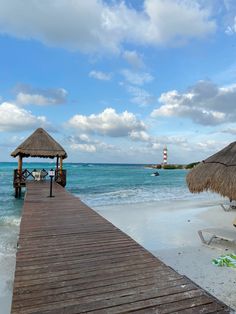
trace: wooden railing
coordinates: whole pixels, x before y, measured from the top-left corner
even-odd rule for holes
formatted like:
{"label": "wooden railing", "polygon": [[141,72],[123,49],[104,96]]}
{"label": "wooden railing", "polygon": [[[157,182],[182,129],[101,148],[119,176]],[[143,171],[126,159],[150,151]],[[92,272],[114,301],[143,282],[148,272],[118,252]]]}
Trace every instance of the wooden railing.
{"label": "wooden railing", "polygon": [[[21,173],[20,173],[18,169],[14,169],[14,173],[13,184],[14,188],[18,188],[23,187],[25,186],[27,181],[32,180],[44,180],[49,177],[48,176],[48,171],[44,169],[39,169],[41,170],[36,169],[32,170],[27,169],[23,169]],[[58,169],[59,170],[55,170],[55,175],[54,180],[59,184],[64,187],[66,186],[66,170],[62,170]]]}
{"label": "wooden railing", "polygon": [[57,169],[59,170],[55,170],[55,182],[56,182],[62,186],[65,187],[66,185],[66,170],[62,169],[64,170]]}

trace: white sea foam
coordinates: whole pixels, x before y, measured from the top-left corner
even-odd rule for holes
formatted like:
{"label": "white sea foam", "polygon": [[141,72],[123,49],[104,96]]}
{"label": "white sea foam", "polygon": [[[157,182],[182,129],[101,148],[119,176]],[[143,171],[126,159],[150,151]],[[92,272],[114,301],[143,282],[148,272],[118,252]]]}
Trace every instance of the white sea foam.
{"label": "white sea foam", "polygon": [[90,205],[96,206],[105,205],[131,204],[160,201],[171,200],[187,200],[200,199],[198,200],[210,199],[215,196],[212,193],[192,194],[185,188],[181,187],[170,188],[168,187],[164,187],[156,189],[143,187],[136,187],[128,189],[121,189],[107,192],[103,193],[95,193],[77,194],[81,199]]}
{"label": "white sea foam", "polygon": [[18,239],[19,226],[16,226],[6,225],[4,226],[0,226],[0,254],[15,254],[16,249],[17,237]]}
{"label": "white sea foam", "polygon": [[0,226],[19,226],[20,224],[21,219],[20,217],[12,216],[4,216],[0,217]]}

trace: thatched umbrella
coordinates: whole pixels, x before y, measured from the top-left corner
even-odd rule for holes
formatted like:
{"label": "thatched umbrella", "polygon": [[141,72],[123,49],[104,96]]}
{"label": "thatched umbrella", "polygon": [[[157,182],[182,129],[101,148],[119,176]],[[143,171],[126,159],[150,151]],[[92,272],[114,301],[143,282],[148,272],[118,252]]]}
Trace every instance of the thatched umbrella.
{"label": "thatched umbrella", "polygon": [[49,158],[60,157],[64,160],[67,156],[67,154],[61,145],[52,138],[44,129],[40,128],[39,128],[22,143],[11,153],[11,156],[15,157],[19,156],[24,157],[34,157]]}
{"label": "thatched umbrella", "polygon": [[42,128],[39,128],[32,134],[21,144],[11,153],[11,156],[15,157],[19,156],[18,165],[18,175],[21,176],[22,172],[22,161],[23,157],[33,157],[48,158],[52,158],[57,157],[56,166],[57,171],[58,169],[58,162],[60,157],[60,174],[62,174],[62,160],[66,158],[67,154],[61,145],[57,142]]}
{"label": "thatched umbrella", "polygon": [[224,197],[227,197],[231,200],[236,200],[236,142],[234,142],[229,145],[223,149],[200,163],[192,169],[189,173],[186,178],[189,190],[193,193],[199,193],[203,191],[210,191],[218,193]]}

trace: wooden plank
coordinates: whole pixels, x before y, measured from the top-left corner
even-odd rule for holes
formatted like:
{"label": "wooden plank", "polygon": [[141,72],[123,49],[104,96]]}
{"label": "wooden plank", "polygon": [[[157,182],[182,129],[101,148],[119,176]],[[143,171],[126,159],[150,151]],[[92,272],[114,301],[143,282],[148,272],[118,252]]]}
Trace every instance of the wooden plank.
{"label": "wooden plank", "polygon": [[86,295],[91,295],[96,294],[97,290],[94,289],[99,288],[99,292],[103,293],[106,291],[112,291],[126,289],[130,289],[135,287],[139,287],[158,284],[158,288],[161,289],[172,286],[183,285],[188,283],[187,278],[172,278],[172,280],[167,280],[171,278],[169,278],[164,282],[160,282],[160,278],[155,278],[148,276],[141,278],[134,277],[132,278],[122,277],[111,280],[111,279],[101,281],[87,282],[81,283],[76,285],[76,284],[71,285],[60,288],[55,286],[55,289],[35,291],[31,291],[28,295],[24,293],[21,294],[21,290],[17,295],[17,300],[26,300],[37,299],[37,301],[44,300],[44,296],[48,297],[72,292],[81,291]]}
{"label": "wooden plank", "polygon": [[96,313],[126,313],[130,311],[144,313],[230,313],[230,308],[214,298],[187,278],[182,276],[156,258],[132,239],[60,186],[54,183],[53,190],[54,198],[48,198],[49,186],[47,182],[32,182],[27,185],[27,192],[24,203],[16,260],[16,266],[12,306],[12,314],[45,313],[51,314]]}

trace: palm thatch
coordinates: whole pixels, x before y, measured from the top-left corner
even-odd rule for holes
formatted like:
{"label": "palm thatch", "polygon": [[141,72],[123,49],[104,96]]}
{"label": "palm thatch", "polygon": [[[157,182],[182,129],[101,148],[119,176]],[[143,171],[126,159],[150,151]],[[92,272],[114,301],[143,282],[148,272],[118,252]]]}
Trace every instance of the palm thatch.
{"label": "palm thatch", "polygon": [[21,144],[11,153],[11,156],[15,157],[19,155],[23,157],[36,157],[47,158],[62,157],[64,160],[67,156],[67,154],[61,145],[54,140],[44,129],[40,128],[39,128],[31,135]]}
{"label": "palm thatch", "polygon": [[228,198],[232,200],[236,200],[236,142],[234,142],[229,145],[223,149],[200,163],[192,169],[189,173],[186,178],[188,187],[191,193],[199,193],[203,191],[210,191],[218,193],[223,196]]}

